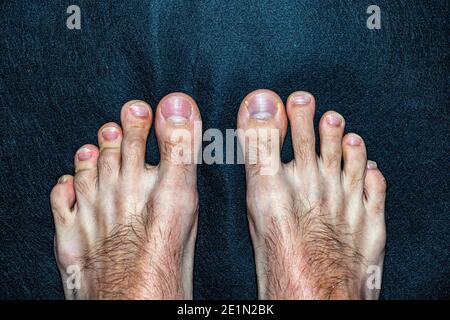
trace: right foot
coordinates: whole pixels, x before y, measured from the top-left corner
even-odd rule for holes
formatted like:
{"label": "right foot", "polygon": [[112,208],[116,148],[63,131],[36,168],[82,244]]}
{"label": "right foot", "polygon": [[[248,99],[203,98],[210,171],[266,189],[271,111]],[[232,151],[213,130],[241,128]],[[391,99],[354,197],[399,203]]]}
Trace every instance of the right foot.
{"label": "right foot", "polygon": [[[259,138],[270,136],[266,131],[274,128],[281,146],[286,135],[289,118],[295,158],[290,164],[281,164],[279,148],[273,148],[273,140],[263,139],[252,145],[247,142],[244,148],[246,154],[247,202],[250,230],[254,247],[257,272],[259,297],[263,299],[377,299],[379,294],[379,285],[367,285],[374,279],[367,279],[375,272],[375,283],[379,284],[384,257],[385,237],[384,207],[386,188],[385,180],[374,162],[367,161],[364,140],[355,134],[348,134],[343,137],[344,127],[344,118],[336,112],[327,112],[322,118],[319,125],[321,153],[319,158],[315,151],[315,137],[313,123],[315,108],[314,98],[306,92],[296,92],[289,97],[286,110],[279,96],[268,90],[259,90],[248,95],[244,100],[239,111],[238,128],[243,130],[240,135],[240,142],[244,145],[244,133],[254,130]],[[343,156],[343,170],[340,162]]]}
{"label": "right foot", "polygon": [[[66,175],[61,178],[50,194],[56,230],[55,245],[56,258],[62,277],[65,294],[67,299],[187,299],[192,298],[192,272],[197,223],[198,195],[196,185],[196,166],[192,160],[197,153],[199,145],[194,130],[194,122],[200,125],[200,113],[193,99],[183,93],[169,94],[160,103],[155,114],[155,129],[161,155],[161,162],[156,168],[145,163],[146,141],[152,121],[152,113],[150,107],[142,101],[131,101],[121,109],[121,126],[111,122],[102,126],[98,133],[99,148],[93,145],[84,145],[75,155],[75,176]],[[185,138],[180,138],[177,132],[186,133]]]}

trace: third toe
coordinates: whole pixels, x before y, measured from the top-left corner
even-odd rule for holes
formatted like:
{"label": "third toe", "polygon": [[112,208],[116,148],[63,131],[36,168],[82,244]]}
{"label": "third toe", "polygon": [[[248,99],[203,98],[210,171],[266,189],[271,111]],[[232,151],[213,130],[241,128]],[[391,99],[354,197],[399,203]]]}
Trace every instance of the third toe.
{"label": "third toe", "polygon": [[322,168],[329,174],[340,178],[342,153],[342,140],[345,124],[344,118],[338,113],[333,111],[329,111],[322,116],[319,126],[320,142],[320,156]]}
{"label": "third toe", "polygon": [[74,187],[76,193],[76,197],[79,201],[76,202],[81,203],[86,199],[93,199],[96,193],[97,177],[98,173],[97,168],[97,162],[99,154],[99,151],[97,147],[93,145],[85,145],[77,151],[75,155],[75,166]]}
{"label": "third toe", "polygon": [[98,132],[98,140],[100,149],[100,153],[98,161],[99,183],[105,181],[109,183],[112,179],[116,178],[120,169],[121,158],[120,149],[121,151],[122,134],[123,136],[120,126],[115,123],[108,123],[103,125]]}

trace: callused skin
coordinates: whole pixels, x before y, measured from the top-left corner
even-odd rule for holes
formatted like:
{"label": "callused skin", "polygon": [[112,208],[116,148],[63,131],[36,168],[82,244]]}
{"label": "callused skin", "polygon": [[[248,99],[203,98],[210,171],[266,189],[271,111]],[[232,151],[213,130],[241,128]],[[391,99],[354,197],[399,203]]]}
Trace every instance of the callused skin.
{"label": "callused skin", "polygon": [[[276,130],[281,145],[286,135],[288,123],[290,122],[295,159],[287,164],[281,164],[279,148],[258,145],[253,151],[243,145],[246,154],[261,154],[259,164],[246,162],[247,184],[247,202],[251,236],[254,244],[258,279],[259,297],[263,299],[377,299],[379,294],[379,287],[368,285],[368,277],[373,273],[380,278],[383,264],[385,237],[384,206],[386,189],[386,182],[374,161],[367,161],[366,150],[363,139],[359,136],[351,133],[344,136],[345,119],[335,111],[325,113],[319,123],[320,141],[320,157],[316,153],[313,121],[315,109],[315,98],[307,92],[295,92],[289,97],[286,109],[278,95],[268,90],[258,90],[248,95],[241,104],[237,126],[244,131],[252,129],[263,135],[266,130]],[[279,169],[269,171],[268,166]]]}

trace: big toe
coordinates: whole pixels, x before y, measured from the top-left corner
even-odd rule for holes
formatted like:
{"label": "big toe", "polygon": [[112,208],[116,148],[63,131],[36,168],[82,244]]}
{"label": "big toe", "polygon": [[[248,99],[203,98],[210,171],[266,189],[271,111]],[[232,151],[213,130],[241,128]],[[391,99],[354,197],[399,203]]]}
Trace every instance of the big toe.
{"label": "big toe", "polygon": [[183,93],[171,93],[163,98],[158,105],[155,118],[155,130],[158,142],[160,153],[159,173],[164,177],[163,181],[174,183],[178,185],[186,185],[191,187],[196,184],[196,166],[198,162],[198,156],[202,135],[202,123],[199,109],[195,101],[189,96]]}
{"label": "big toe", "polygon": [[287,127],[287,118],[285,108],[282,101],[278,95],[272,91],[268,90],[258,90],[251,93],[244,98],[239,111],[237,123],[239,140],[244,154],[244,158],[248,175],[273,175],[278,173],[281,166],[280,152],[282,144],[286,135]]}

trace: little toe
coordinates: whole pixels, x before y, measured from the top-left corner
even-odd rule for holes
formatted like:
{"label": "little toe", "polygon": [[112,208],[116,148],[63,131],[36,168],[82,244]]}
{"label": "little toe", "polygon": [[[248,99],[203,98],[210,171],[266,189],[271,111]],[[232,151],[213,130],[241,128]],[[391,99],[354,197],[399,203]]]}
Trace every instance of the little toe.
{"label": "little toe", "polygon": [[68,175],[64,175],[59,179],[57,184],[53,188],[50,195],[50,201],[55,223],[56,228],[58,229],[68,224],[70,224],[74,215],[73,213],[73,209],[76,199],[73,181],[73,176]]}
{"label": "little toe", "polygon": [[377,164],[373,161],[367,161],[367,169],[364,186],[364,191],[366,207],[370,215],[371,214],[380,215],[384,216],[385,204],[387,185],[386,180],[381,172],[378,168]]}

